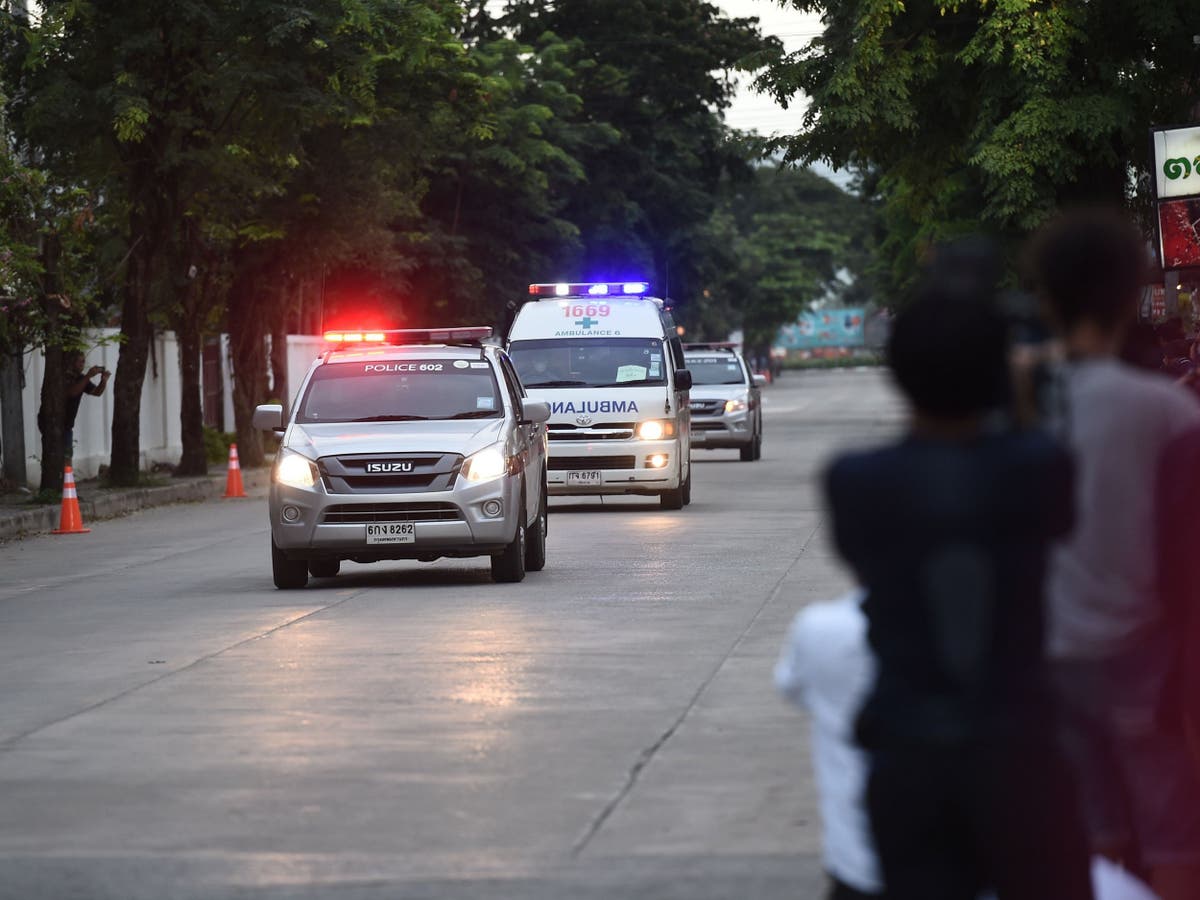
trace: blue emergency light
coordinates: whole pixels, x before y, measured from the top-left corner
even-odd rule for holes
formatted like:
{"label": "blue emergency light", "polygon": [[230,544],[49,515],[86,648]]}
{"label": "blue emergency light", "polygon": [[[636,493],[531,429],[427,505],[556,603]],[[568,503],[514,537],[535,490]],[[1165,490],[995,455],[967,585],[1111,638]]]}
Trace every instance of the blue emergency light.
{"label": "blue emergency light", "polygon": [[645,282],[583,282],[581,283],[550,283],[529,285],[529,295],[536,297],[630,296],[639,296],[647,293],[650,285]]}

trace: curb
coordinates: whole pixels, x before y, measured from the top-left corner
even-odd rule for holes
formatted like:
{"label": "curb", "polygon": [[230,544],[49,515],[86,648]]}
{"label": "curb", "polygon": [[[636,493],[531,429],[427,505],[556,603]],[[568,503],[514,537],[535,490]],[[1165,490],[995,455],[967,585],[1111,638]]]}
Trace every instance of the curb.
{"label": "curb", "polygon": [[[226,482],[226,473],[183,479],[161,486],[96,491],[93,497],[85,484],[85,499],[79,501],[84,523],[123,516],[145,509],[176,503],[203,502],[214,499],[223,499]],[[61,510],[58,504],[27,508],[29,509],[0,508],[0,542],[51,531],[57,527]],[[241,469],[246,490],[265,488],[269,481],[270,467],[252,469]]]}

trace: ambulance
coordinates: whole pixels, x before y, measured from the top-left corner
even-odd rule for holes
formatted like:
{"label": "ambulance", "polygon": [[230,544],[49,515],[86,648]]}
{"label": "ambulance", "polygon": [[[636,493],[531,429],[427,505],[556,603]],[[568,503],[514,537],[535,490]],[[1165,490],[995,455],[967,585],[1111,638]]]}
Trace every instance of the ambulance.
{"label": "ambulance", "polygon": [[690,417],[688,392],[692,383],[674,321],[662,300],[648,295],[649,285],[643,282],[530,284],[528,299],[517,312],[508,335],[508,352],[529,396],[549,403],[548,491],[552,495],[657,495],[663,508],[677,510],[691,502]]}

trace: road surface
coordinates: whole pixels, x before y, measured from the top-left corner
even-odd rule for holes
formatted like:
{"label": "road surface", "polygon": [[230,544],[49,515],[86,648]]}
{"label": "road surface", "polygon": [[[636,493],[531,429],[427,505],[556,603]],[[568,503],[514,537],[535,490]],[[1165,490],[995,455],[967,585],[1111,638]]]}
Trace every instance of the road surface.
{"label": "road surface", "polygon": [[835,448],[882,439],[896,430],[900,408],[878,371],[792,373],[766,390],[764,459],[741,463],[735,451],[697,451],[692,506],[667,513],[653,499],[556,498],[552,504],[547,568],[516,585],[491,584],[486,559],[356,565],[303,591],[279,592],[271,584],[264,498],[167,507],[93,525],[90,535],[32,538],[0,547],[0,898],[437,898],[808,898],[820,895],[819,829],[803,719],[775,697],[769,675],[788,622],[801,604],[840,593],[849,582],[829,550],[816,478]]}

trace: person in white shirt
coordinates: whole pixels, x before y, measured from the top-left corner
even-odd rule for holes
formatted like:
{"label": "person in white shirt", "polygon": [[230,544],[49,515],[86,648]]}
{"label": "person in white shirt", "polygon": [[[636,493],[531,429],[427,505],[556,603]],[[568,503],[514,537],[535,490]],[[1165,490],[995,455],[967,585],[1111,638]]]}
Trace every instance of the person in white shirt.
{"label": "person in white shirt", "polygon": [[[835,600],[808,604],[794,618],[774,671],[776,686],[785,698],[811,715],[814,768],[824,837],[823,859],[832,884],[828,900],[859,900],[886,896],[863,797],[868,771],[868,757],[854,742],[854,721],[874,678],[875,664],[866,638],[867,621],[861,607],[865,592],[857,588]],[[1144,884],[1110,861],[1096,856],[1091,866],[1095,900],[1158,900]]]}
{"label": "person in white shirt", "polygon": [[813,757],[824,836],[824,864],[832,882],[830,900],[849,900],[882,896],[882,881],[863,798],[867,769],[867,755],[854,744],[854,721],[874,678],[874,662],[866,638],[867,620],[860,607],[865,594],[857,589],[833,601],[809,604],[796,615],[775,670],[776,686],[786,698],[812,715]]}

